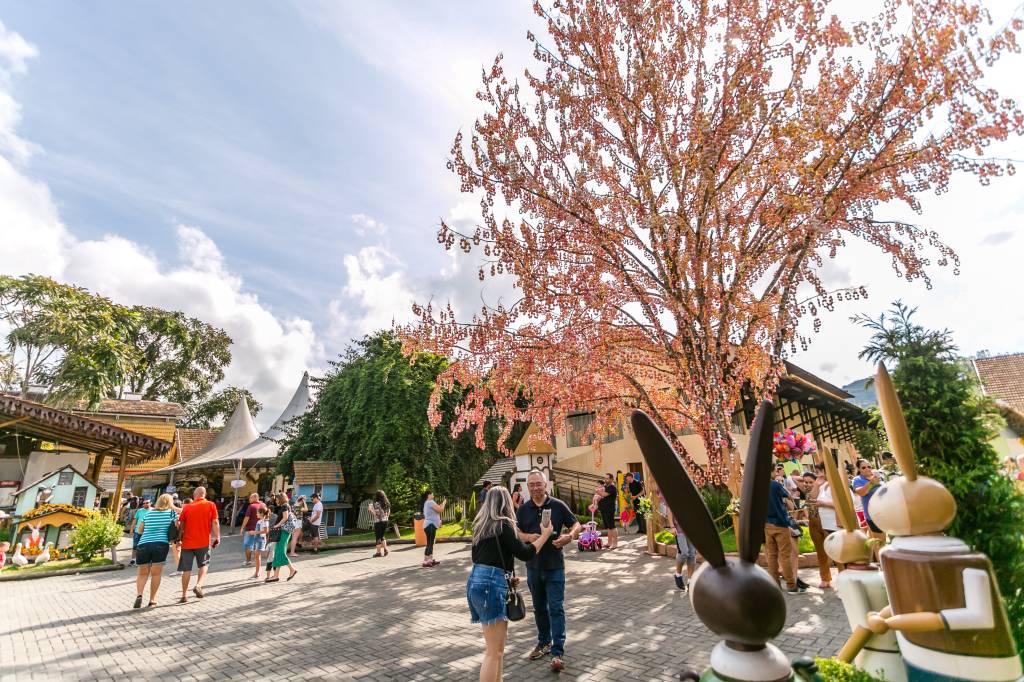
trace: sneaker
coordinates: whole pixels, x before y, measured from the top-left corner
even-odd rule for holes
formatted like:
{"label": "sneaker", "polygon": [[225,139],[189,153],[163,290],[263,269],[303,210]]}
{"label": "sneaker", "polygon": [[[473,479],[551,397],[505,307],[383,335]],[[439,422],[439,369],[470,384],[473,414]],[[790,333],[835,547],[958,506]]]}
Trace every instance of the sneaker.
{"label": "sneaker", "polygon": [[245,567],[251,566],[252,562],[248,560],[245,561],[244,560],[242,566]]}
{"label": "sneaker", "polygon": [[686,590],[686,583],[685,583],[682,575],[674,575],[675,583],[679,590]]}
{"label": "sneaker", "polygon": [[551,659],[550,668],[552,672],[562,672],[565,668],[565,664],[560,656],[556,656]]}
{"label": "sneaker", "polygon": [[806,587],[802,587],[798,585],[787,590],[788,594],[801,594],[806,593],[807,589]]}
{"label": "sneaker", "polygon": [[136,561],[137,560],[133,559],[129,562],[128,566],[132,567],[136,566]]}
{"label": "sneaker", "polygon": [[551,646],[549,643],[544,645],[538,645],[532,650],[528,656],[528,660],[536,660],[542,657],[547,655],[550,651]]}
{"label": "sneaker", "polygon": [[809,589],[810,585],[801,579],[797,577],[797,585],[798,587],[803,589],[804,590]]}

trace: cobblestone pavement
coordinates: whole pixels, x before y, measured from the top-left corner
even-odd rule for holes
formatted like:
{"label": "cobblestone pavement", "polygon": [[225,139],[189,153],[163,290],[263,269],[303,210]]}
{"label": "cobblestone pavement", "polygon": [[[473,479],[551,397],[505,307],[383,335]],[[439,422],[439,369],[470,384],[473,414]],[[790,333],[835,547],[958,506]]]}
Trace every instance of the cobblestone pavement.
{"label": "cobblestone pavement", "polygon": [[[155,608],[133,610],[135,569],[0,584],[0,680],[195,680],[246,679],[475,680],[484,647],[479,627],[470,625],[464,586],[470,564],[468,543],[439,544],[435,553],[442,565],[428,570],[420,569],[422,550],[408,545],[395,547],[387,559],[371,559],[372,550],[353,549],[297,558],[299,573],[293,581],[265,585],[249,578],[252,569],[241,568],[239,538],[230,538],[216,551],[204,598],[179,606],[180,579],[165,576]],[[716,638],[695,617],[687,598],[673,587],[670,559],[644,556],[639,538],[634,537],[617,551],[592,554],[567,553],[567,593],[568,637],[563,680],[673,680],[683,667],[703,668]],[[786,597],[789,608],[787,627],[775,642],[789,655],[838,651],[848,632],[837,596],[812,590],[805,595]],[[510,625],[505,661],[506,680],[552,680],[546,660],[531,662],[524,658],[536,641],[527,591],[528,618]],[[815,571],[802,571],[805,580],[817,583]]]}

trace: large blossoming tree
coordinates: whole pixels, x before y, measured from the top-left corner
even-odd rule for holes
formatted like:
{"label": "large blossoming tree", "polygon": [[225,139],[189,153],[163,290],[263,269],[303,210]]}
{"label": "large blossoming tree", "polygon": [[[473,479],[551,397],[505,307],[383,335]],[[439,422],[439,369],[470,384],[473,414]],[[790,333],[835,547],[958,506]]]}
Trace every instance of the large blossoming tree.
{"label": "large blossoming tree", "polygon": [[1016,52],[1020,22],[995,30],[987,13],[975,3],[943,0],[888,0],[883,14],[867,22],[841,21],[821,0],[557,0],[534,8],[547,24],[548,38],[529,36],[539,68],[527,71],[522,82],[510,80],[498,56],[477,95],[486,109],[467,138],[456,136],[449,165],[466,191],[480,198],[482,224],[464,231],[442,222],[438,242],[485,259],[479,277],[513,276],[517,297],[460,320],[448,306],[418,305],[419,322],[405,330],[406,349],[446,353],[454,360],[438,381],[437,396],[457,384],[475,391],[452,428],[482,423],[492,412],[557,428],[566,413],[583,409],[599,413],[594,429],[609,428],[628,408],[642,407],[668,432],[690,427],[702,436],[709,457],[706,468],[681,455],[698,481],[723,482],[731,450],[730,420],[745,385],[767,395],[778,381],[783,353],[808,340],[797,332],[799,322],[845,297],[864,295],[864,290],[829,291],[819,275],[825,258],[841,258],[848,239],[867,240],[908,280],[928,282],[927,267],[957,265],[956,257],[932,230],[886,216],[895,203],[918,209],[917,194],[944,191],[954,170],[977,174],[982,181],[1010,170],[1011,164],[985,155],[990,142],[1024,131],[1024,118],[1016,104],[986,85],[986,71],[1004,52]]}

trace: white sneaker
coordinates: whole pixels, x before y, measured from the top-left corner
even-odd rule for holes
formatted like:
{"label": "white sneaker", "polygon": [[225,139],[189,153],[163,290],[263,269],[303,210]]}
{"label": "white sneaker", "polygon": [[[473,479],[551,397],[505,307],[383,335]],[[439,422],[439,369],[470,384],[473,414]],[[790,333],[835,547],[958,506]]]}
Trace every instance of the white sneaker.
{"label": "white sneaker", "polygon": [[252,562],[248,560],[244,561],[243,561],[242,567],[246,567],[250,566]]}
{"label": "white sneaker", "polygon": [[181,575],[181,572],[176,570],[170,574],[170,577],[176,577]]}

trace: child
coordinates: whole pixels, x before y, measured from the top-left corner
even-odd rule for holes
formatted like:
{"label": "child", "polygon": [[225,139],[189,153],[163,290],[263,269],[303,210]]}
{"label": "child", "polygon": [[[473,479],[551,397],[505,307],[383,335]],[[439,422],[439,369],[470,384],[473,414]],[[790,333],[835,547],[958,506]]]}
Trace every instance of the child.
{"label": "child", "polygon": [[256,536],[256,540],[252,547],[252,552],[255,564],[255,572],[252,578],[259,578],[261,562],[266,545],[267,536],[269,533],[270,524],[268,519],[269,511],[265,506],[257,511],[257,521],[255,530],[249,532],[250,535]]}
{"label": "child", "polygon": [[603,482],[599,482],[596,487],[592,498],[592,502],[588,509],[593,515],[597,510],[599,501],[603,498],[605,490],[604,484]]}
{"label": "child", "polygon": [[10,542],[4,541],[0,543],[0,572],[5,568],[7,556],[7,553],[10,547]]}

